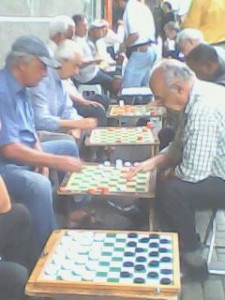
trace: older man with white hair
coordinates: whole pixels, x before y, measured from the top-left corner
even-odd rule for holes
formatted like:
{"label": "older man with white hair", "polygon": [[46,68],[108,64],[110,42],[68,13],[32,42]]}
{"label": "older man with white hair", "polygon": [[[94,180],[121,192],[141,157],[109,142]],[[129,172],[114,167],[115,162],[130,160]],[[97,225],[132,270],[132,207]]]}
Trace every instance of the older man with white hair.
{"label": "older man with white hair", "polygon": [[70,17],[65,15],[60,15],[62,16],[57,16],[53,18],[49,25],[49,40],[47,43],[48,48],[51,56],[54,56],[55,50],[56,52],[57,47],[63,40],[67,39],[71,39],[74,37],[75,31],[75,25],[73,21]]}
{"label": "older man with white hair", "polygon": [[[183,63],[171,59],[164,61],[157,65],[152,74],[150,80],[150,86],[157,100],[166,108],[181,112],[180,125],[178,129],[173,143],[167,152],[161,153],[140,164],[139,166],[132,168],[129,177],[140,171],[152,170],[158,168],[166,170],[158,183],[157,196],[156,202],[159,207],[159,211],[162,215],[162,221],[167,223],[168,229],[179,233],[182,258],[184,262],[193,276],[197,275],[206,276],[206,263],[201,255],[201,251],[195,225],[195,208],[210,209],[225,208],[224,196],[225,192],[225,154],[224,150],[225,140],[225,108],[224,104],[225,92],[224,87],[211,83],[198,80],[193,72]],[[171,166],[170,170],[167,166]]]}
{"label": "older man with white hair", "polygon": [[[108,103],[109,101],[107,96],[97,95],[92,95],[88,97],[84,98],[77,90],[70,78],[68,78],[66,84],[65,82],[65,87],[70,96],[71,100],[73,101],[73,105],[79,115],[83,117],[92,117],[97,119],[99,126],[106,126],[107,122],[106,113],[102,103]],[[49,40],[47,44],[51,56],[54,56],[58,46],[66,39],[72,40],[74,36],[75,32],[75,24],[72,18],[65,15],[61,15],[63,16],[58,16],[52,19],[49,26]]]}
{"label": "older man with white hair", "polygon": [[177,36],[177,43],[180,50],[184,55],[185,56],[187,56],[192,49],[196,46],[201,43],[204,43],[204,38],[202,32],[196,29],[191,28],[187,28],[180,31]]}
{"label": "older man with white hair", "polygon": [[58,70],[47,69],[47,76],[41,80],[37,86],[30,89],[29,93],[34,112],[36,130],[44,130],[53,132],[62,131],[68,132],[68,130],[76,128],[85,129],[93,129],[97,124],[96,120],[92,118],[78,119],[71,99],[65,88],[64,80],[66,80],[79,72],[79,68],[82,62],[82,57],[79,51],[79,48],[73,40],[64,40],[57,49],[55,53],[55,58],[60,62],[61,66]]}

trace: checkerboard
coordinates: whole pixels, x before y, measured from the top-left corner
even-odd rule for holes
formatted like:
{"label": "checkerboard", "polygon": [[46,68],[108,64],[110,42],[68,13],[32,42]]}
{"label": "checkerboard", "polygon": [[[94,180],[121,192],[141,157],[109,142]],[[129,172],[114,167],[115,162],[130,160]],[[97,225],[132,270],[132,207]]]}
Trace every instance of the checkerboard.
{"label": "checkerboard", "polygon": [[[48,295],[53,294],[67,294],[114,295],[124,294],[131,295],[136,294],[145,295],[147,300],[150,295],[158,295],[158,299],[164,299],[163,295],[177,295],[180,289],[179,258],[177,234],[173,233],[151,232],[142,232],[83,230],[60,230],[53,232],[43,252],[28,281],[26,289],[30,294],[44,295],[48,290]],[[165,297],[165,299],[176,299],[173,297]]]}

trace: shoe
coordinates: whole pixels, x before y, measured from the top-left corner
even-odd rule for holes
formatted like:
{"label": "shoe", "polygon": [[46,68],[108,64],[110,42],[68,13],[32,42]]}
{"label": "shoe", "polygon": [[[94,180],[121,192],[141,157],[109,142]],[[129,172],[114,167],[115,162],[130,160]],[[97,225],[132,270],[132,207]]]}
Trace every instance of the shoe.
{"label": "shoe", "polygon": [[97,219],[96,214],[94,210],[82,209],[78,209],[80,210],[73,211],[69,213],[68,220],[68,227],[72,229],[80,229],[89,228],[91,229],[96,228],[96,229],[100,226],[101,226],[102,222],[98,217]]}
{"label": "shoe", "polygon": [[68,213],[67,222],[69,228],[78,228],[83,222],[89,218],[89,215],[87,211],[83,209],[77,209],[79,210],[75,210]]}
{"label": "shoe", "polygon": [[181,264],[182,276],[182,280],[188,279],[189,280],[198,281],[202,281],[200,282],[207,280],[209,274],[208,272],[208,268],[206,260],[202,257],[201,251],[202,250],[198,249],[197,250],[190,252],[183,253],[181,256]]}
{"label": "shoe", "polygon": [[198,267],[193,266],[185,264],[181,267],[181,281],[183,282],[188,281],[192,281],[203,282],[207,280],[209,275],[208,271],[208,267],[206,261],[204,264]]}

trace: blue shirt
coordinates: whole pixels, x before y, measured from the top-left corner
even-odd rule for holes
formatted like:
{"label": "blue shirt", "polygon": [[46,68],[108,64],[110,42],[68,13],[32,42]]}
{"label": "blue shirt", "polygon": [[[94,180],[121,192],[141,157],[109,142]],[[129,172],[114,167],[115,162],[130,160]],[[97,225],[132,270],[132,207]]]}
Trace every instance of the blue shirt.
{"label": "blue shirt", "polygon": [[36,87],[30,88],[28,92],[29,94],[30,100],[33,107],[36,130],[58,131],[59,127],[59,120],[62,119],[72,120],[77,118],[77,114],[75,109],[73,107],[73,103],[65,89],[63,81],[59,77],[57,71],[49,68],[47,77],[43,78]]}
{"label": "blue shirt", "polygon": [[14,76],[12,74],[9,69],[5,68],[0,71],[0,146],[16,143],[20,143],[25,145],[29,147],[33,147],[37,142],[36,138],[35,127],[32,108],[28,100],[26,89],[25,87],[21,86]]}

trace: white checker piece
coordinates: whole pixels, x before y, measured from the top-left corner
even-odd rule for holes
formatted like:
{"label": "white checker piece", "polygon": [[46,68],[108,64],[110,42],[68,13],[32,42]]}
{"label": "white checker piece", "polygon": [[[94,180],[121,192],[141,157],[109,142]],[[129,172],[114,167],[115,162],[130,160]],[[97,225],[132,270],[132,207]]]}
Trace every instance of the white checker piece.
{"label": "white checker piece", "polygon": [[[60,278],[66,281],[82,281],[107,282],[108,278],[115,279],[119,279],[119,283],[133,283],[133,278],[137,277],[145,279],[145,284],[159,285],[161,279],[166,277],[173,282],[173,274],[161,274],[160,270],[167,269],[172,270],[172,262],[160,262],[160,267],[148,267],[147,265],[152,261],[158,261],[165,256],[173,261],[172,248],[172,237],[166,234],[159,237],[150,238],[149,242],[144,242],[140,239],[148,239],[149,235],[139,233],[138,237],[128,237],[126,233],[117,234],[116,237],[102,233],[85,232],[79,233],[69,231],[67,235],[62,236],[60,241],[50,262],[46,267],[43,275],[44,279],[56,279]],[[136,271],[133,266],[123,266],[123,262],[129,262],[135,265],[140,264],[144,264],[147,270],[143,271]],[[148,272],[158,272],[158,277],[148,278]],[[128,272],[133,275],[130,277],[120,277],[121,272]],[[148,253],[153,251],[159,253],[151,258]],[[134,256],[124,256],[124,252],[133,252]],[[97,272],[107,273],[107,276],[97,276]],[[136,260],[139,256],[146,262],[139,262]],[[127,246],[128,241],[135,243],[133,246]],[[112,261],[113,255],[119,260]],[[164,248],[163,252],[158,251],[159,248]],[[138,247],[142,252],[135,251]],[[104,252],[110,254],[103,256]],[[164,241],[162,244],[160,241]]]}

